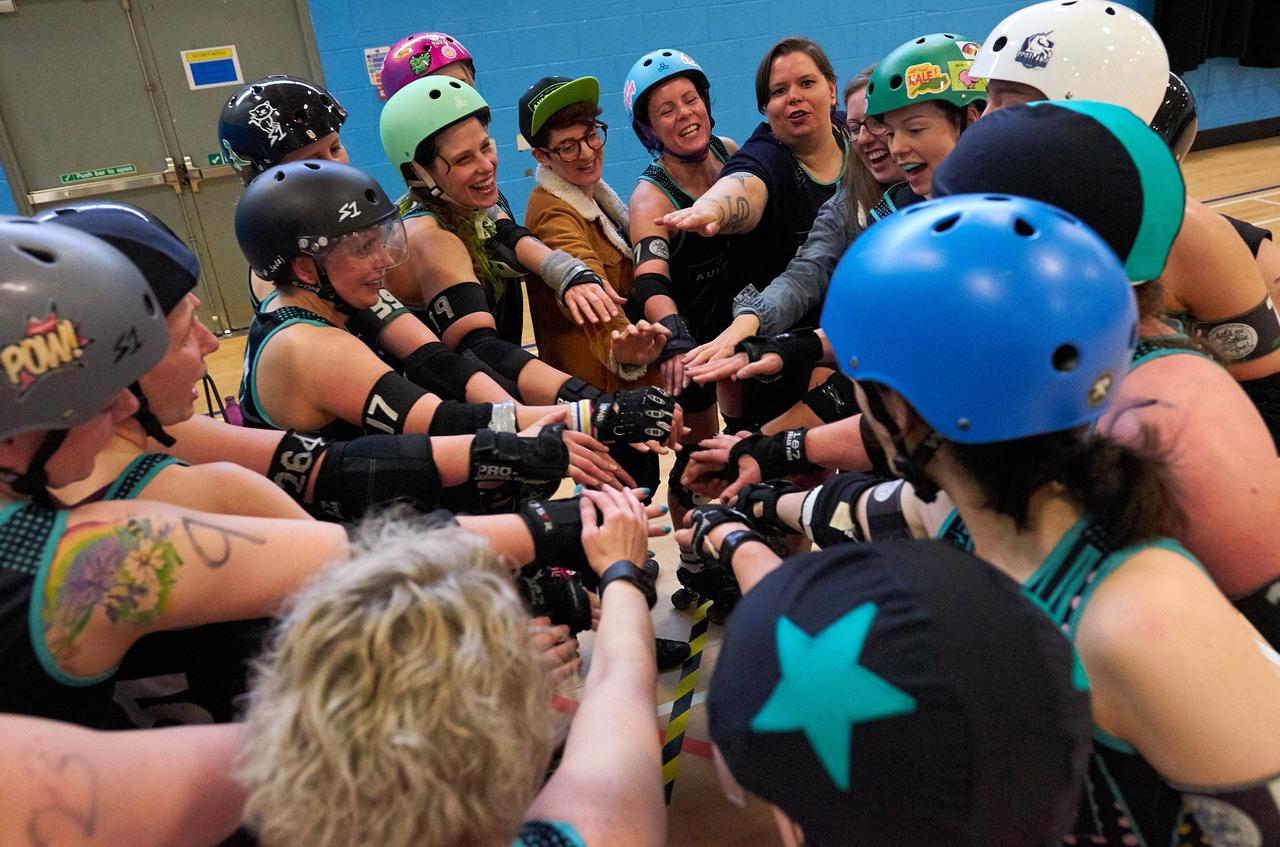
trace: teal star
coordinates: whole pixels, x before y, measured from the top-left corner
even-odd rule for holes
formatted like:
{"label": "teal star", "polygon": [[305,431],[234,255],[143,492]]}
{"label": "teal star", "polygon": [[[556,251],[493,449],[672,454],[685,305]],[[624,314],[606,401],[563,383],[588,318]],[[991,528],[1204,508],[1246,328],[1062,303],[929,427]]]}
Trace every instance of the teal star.
{"label": "teal star", "polygon": [[836,786],[846,792],[849,786],[851,732],[853,725],[915,711],[917,700],[857,663],[878,608],[870,601],[847,613],[812,637],[784,615],[777,621],[776,636],[781,677],[775,689],[750,724],[756,732],[779,732],[802,731]]}

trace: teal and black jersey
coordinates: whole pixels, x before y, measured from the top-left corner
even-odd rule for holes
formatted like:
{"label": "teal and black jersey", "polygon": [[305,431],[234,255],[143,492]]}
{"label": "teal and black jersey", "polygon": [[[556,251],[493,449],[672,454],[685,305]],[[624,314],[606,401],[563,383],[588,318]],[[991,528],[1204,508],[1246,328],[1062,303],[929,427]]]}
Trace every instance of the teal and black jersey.
{"label": "teal and black jersey", "polygon": [[[669,275],[678,310],[699,342],[710,341],[731,322],[733,300],[738,290],[731,287],[731,237],[719,235],[711,238],[705,238],[678,230],[670,242]],[[681,188],[659,160],[650,163],[639,179],[655,186],[666,196],[677,211],[691,207],[697,199]],[[709,146],[711,154],[722,163],[730,157],[721,139],[713,135]]]}
{"label": "teal and black jersey", "polygon": [[[294,324],[304,324],[337,328],[335,324],[315,312],[297,306],[285,306],[273,311],[257,313],[250,327],[246,341],[243,375],[239,393],[239,401],[245,425],[250,427],[281,430],[288,429],[273,422],[263,409],[256,385],[259,358],[266,345],[276,333]],[[315,432],[325,437],[341,440],[348,440],[364,433],[357,425],[336,418]]]}
{"label": "teal and black jersey", "polygon": [[881,199],[868,213],[868,226],[877,221],[887,217],[899,210],[925,201],[925,199],[914,193],[907,182],[903,181],[890,186],[884,193]]}
{"label": "teal and black jersey", "polygon": [[159,472],[172,465],[187,466],[186,462],[164,453],[143,453],[132,460],[115,480],[79,501],[78,505],[105,500],[126,500],[138,498],[141,492]]}

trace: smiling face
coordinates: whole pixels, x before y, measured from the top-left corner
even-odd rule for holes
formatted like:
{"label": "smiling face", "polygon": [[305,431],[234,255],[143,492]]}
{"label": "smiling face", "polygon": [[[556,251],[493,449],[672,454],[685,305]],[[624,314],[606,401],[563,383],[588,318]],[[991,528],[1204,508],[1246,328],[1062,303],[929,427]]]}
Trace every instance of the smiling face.
{"label": "smiling face", "polygon": [[905,175],[894,161],[889,150],[887,138],[872,133],[862,124],[866,119],[866,91],[864,87],[853,92],[847,100],[847,119],[851,130],[855,125],[860,128],[853,135],[855,148],[874,179],[882,185],[889,185],[905,180]]}
{"label": "smiling face", "polygon": [[498,159],[496,146],[485,125],[473,116],[442,131],[437,141],[437,155],[427,166],[427,170],[450,201],[462,207],[474,209],[485,209],[497,203],[499,194],[496,179]]}
{"label": "smiling face", "polygon": [[960,130],[949,114],[938,103],[924,102],[892,110],[883,116],[883,122],[888,128],[886,136],[893,159],[903,171],[913,192],[922,197],[929,197],[931,190],[932,174],[955,146]]}
{"label": "smiling face", "polygon": [[[533,150],[536,159],[548,167],[558,176],[589,194],[594,185],[601,180],[604,153],[602,142],[599,149],[594,149],[584,140],[589,137],[599,137],[599,131],[593,123],[577,123],[570,126],[551,130],[547,136],[546,148]],[[565,161],[561,156],[567,152],[572,161]],[[571,151],[576,144],[576,159]],[[551,151],[559,150],[561,155]]]}
{"label": "smiling face", "polygon": [[829,135],[831,127],[831,111],[836,102],[835,84],[824,78],[814,60],[805,52],[793,52],[776,57],[770,71],[765,116],[772,131],[786,146],[790,147]]}
{"label": "smiling face", "polygon": [[205,357],[219,348],[218,340],[200,321],[195,313],[201,301],[189,292],[166,318],[169,328],[169,345],[163,358],[139,380],[152,412],[163,426],[188,420],[194,413],[198,395],[197,384],[207,372]]}
{"label": "smiling face", "polygon": [[677,77],[654,88],[648,95],[646,119],[650,127],[667,150],[684,155],[695,155],[706,149],[710,141],[711,123],[705,102],[691,79],[687,77]]}

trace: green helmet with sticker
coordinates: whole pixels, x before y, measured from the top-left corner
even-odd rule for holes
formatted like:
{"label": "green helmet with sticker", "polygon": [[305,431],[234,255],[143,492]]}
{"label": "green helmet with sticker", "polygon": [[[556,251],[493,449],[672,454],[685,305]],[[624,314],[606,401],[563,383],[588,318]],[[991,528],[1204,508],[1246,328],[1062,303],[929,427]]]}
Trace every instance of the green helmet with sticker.
{"label": "green helmet with sticker", "polygon": [[390,160],[398,167],[414,162],[415,154],[422,141],[469,117],[476,116],[484,123],[488,122],[488,104],[476,90],[466,83],[448,76],[440,75],[421,78],[403,87],[390,98],[383,108],[380,118],[380,135],[383,146]]}
{"label": "green helmet with sticker", "polygon": [[980,47],[978,42],[950,33],[935,33],[911,40],[898,47],[879,62],[868,83],[866,91],[866,114],[879,115],[920,102],[940,100],[962,108],[979,101],[986,102],[987,81],[970,76],[970,69]]}

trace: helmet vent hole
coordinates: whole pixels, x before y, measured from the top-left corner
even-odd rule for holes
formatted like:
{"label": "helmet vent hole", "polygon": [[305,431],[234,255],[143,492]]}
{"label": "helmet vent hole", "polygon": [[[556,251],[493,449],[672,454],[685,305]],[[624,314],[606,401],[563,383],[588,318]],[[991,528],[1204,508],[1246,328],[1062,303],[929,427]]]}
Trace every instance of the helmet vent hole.
{"label": "helmet vent hole", "polygon": [[926,38],[925,37],[921,37],[917,39],[916,43],[919,44],[924,44],[926,40]]}
{"label": "helmet vent hole", "polygon": [[456,89],[461,89],[461,84],[456,81],[451,81],[447,84]]}
{"label": "helmet vent hole", "polygon": [[671,51],[663,51],[662,55],[665,57],[670,57],[674,55]]}
{"label": "helmet vent hole", "polygon": [[274,178],[277,182],[282,181],[286,178],[285,173],[281,171],[277,171],[274,175]]}
{"label": "helmet vent hole", "polygon": [[955,40],[957,36],[953,34],[948,33],[944,33],[944,37],[948,39]]}
{"label": "helmet vent hole", "polygon": [[1054,352],[1052,358],[1053,367],[1058,371],[1064,373],[1068,373],[1076,369],[1079,363],[1079,350],[1075,345],[1067,343],[1059,346]]}
{"label": "helmet vent hole", "polygon": [[1033,225],[1021,217],[1015,219],[1014,225],[1014,229],[1017,234],[1024,237],[1029,237],[1035,235],[1037,231]]}
{"label": "helmet vent hole", "polygon": [[309,161],[305,163],[305,167],[312,170],[319,170],[321,169],[319,164],[313,161]]}
{"label": "helmet vent hole", "polygon": [[1105,13],[1112,16],[1116,15],[1116,10],[1112,7],[1106,7]]}
{"label": "helmet vent hole", "polygon": [[643,63],[642,67],[648,67],[652,65],[653,63],[653,59],[649,58],[651,59],[646,59]]}
{"label": "helmet vent hole", "polygon": [[434,89],[429,92],[429,98],[435,100],[433,99],[439,99],[440,95],[441,97],[441,93],[438,89]]}
{"label": "helmet vent hole", "polygon": [[145,293],[143,296],[143,304],[148,316],[154,317],[157,312],[157,307],[155,302],[150,293]]}
{"label": "helmet vent hole", "polygon": [[889,83],[890,89],[895,90],[901,88],[903,83],[903,77],[899,74],[895,74],[890,78]]}
{"label": "helmet vent hole", "polygon": [[947,231],[954,227],[959,220],[961,216],[960,214],[953,214],[935,223],[932,228],[935,233],[942,233]]}
{"label": "helmet vent hole", "polygon": [[1007,39],[1005,36],[1001,36],[992,44],[992,52],[998,52],[1002,50],[1007,43]]}
{"label": "helmet vent hole", "polygon": [[32,258],[44,264],[52,265],[56,263],[56,257],[50,252],[36,248],[24,247],[19,248],[26,254]]}
{"label": "helmet vent hole", "polygon": [[988,195],[984,198],[988,201],[997,202],[1006,202],[1010,201],[1010,197],[1006,195]]}
{"label": "helmet vent hole", "polygon": [[371,189],[366,189],[364,195],[367,201],[371,203],[376,203],[376,197],[375,192]]}

